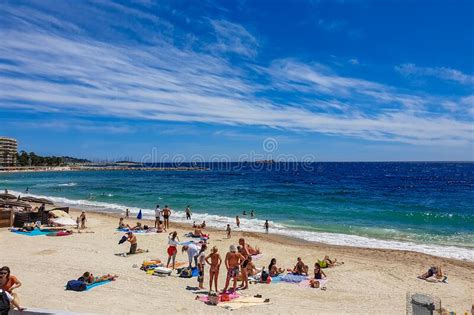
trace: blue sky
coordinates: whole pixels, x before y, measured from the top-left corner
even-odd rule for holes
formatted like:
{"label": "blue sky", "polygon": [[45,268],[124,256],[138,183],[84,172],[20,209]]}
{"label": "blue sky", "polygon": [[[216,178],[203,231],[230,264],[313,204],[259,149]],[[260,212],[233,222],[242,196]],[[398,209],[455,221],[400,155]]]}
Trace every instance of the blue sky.
{"label": "blue sky", "polygon": [[[21,149],[42,154],[70,155],[95,159],[160,159],[165,154],[190,160],[197,155],[204,159],[211,159],[218,155],[227,155],[234,160],[254,154],[272,158],[288,156],[319,161],[436,160],[473,160],[474,76],[474,3],[470,1],[218,1],[45,1],[0,1],[0,134],[17,138]],[[277,148],[270,152],[264,150],[262,143],[269,138],[277,142]]]}

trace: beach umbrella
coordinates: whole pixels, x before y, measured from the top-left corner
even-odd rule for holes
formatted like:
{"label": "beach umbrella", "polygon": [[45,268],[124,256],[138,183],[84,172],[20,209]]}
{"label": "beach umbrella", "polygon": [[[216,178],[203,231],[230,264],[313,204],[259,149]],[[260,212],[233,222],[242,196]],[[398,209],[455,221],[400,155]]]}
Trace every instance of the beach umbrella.
{"label": "beach umbrella", "polygon": [[142,211],[140,208],[138,215],[137,214],[137,219],[141,220],[142,218]]}
{"label": "beach umbrella", "polygon": [[7,193],[0,193],[0,199],[17,199],[17,196]]}

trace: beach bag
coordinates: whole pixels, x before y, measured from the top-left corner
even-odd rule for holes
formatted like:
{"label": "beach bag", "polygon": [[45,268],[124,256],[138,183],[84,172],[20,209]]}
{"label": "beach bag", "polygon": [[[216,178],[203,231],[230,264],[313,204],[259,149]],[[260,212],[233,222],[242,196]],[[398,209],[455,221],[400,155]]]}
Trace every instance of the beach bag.
{"label": "beach bag", "polygon": [[82,281],[76,280],[72,280],[68,281],[66,286],[66,290],[79,291],[85,291],[87,288],[86,283]]}
{"label": "beach bag", "polygon": [[262,271],[261,274],[261,282],[266,283],[269,276],[269,275],[266,271]]}
{"label": "beach bag", "polygon": [[10,310],[10,302],[5,291],[2,290],[1,294],[0,295],[0,315],[8,315],[8,314]]}
{"label": "beach bag", "polygon": [[192,276],[192,269],[190,268],[183,268],[180,274],[180,277],[183,278],[191,278]]}

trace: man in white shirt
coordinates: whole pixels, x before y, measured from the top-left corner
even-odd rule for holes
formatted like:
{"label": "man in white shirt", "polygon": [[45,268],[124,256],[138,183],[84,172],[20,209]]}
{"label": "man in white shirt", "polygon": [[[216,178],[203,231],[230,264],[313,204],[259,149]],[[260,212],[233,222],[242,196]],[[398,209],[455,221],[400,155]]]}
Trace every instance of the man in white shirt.
{"label": "man in white shirt", "polygon": [[155,228],[158,228],[159,224],[161,224],[163,223],[161,210],[159,205],[157,205],[155,211]]}
{"label": "man in white shirt", "polygon": [[196,268],[198,264],[197,261],[197,255],[199,254],[200,248],[195,244],[191,244],[183,246],[182,250],[183,252],[186,251],[188,255],[189,264],[189,268],[192,268],[192,263],[194,259],[195,266]]}

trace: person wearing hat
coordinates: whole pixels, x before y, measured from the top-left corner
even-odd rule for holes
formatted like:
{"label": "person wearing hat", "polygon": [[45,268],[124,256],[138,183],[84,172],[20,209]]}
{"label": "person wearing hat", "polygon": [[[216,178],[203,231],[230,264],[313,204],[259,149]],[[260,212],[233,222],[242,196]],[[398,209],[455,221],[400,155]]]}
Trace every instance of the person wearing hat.
{"label": "person wearing hat", "polygon": [[227,269],[226,282],[224,287],[223,292],[227,291],[231,277],[233,280],[233,291],[237,290],[236,289],[237,283],[237,278],[241,264],[245,261],[245,257],[238,253],[235,245],[230,245],[229,251],[226,255],[225,260],[225,265]]}

